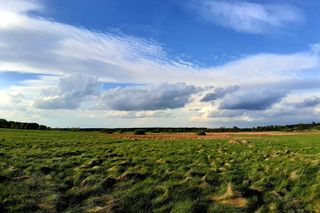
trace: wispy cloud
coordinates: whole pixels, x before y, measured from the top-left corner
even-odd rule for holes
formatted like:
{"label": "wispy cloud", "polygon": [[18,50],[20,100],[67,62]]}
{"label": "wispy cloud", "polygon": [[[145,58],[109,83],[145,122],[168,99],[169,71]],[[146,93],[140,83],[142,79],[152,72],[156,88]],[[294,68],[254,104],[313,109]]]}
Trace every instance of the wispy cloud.
{"label": "wispy cloud", "polygon": [[285,29],[291,25],[301,23],[304,19],[303,12],[292,6],[285,4],[263,4],[246,1],[211,0],[202,0],[194,2],[194,7],[196,10],[205,20],[240,32],[258,34],[266,34]]}
{"label": "wispy cloud", "polygon": [[43,10],[43,5],[37,0],[16,0],[10,1],[4,0],[0,0],[0,2],[1,6],[0,11],[10,12],[21,13],[26,13],[30,11],[39,11]]}
{"label": "wispy cloud", "polygon": [[[86,124],[86,118],[80,116],[94,117],[96,124],[104,125],[107,120],[117,126],[125,126],[126,122],[115,117],[151,118],[155,120],[132,121],[132,126],[155,124],[168,125],[168,121],[164,117],[171,119],[169,125],[195,125],[189,119],[196,117],[207,125],[220,125],[213,118],[227,116],[229,124],[236,121],[251,122],[259,117],[271,122],[276,117],[282,118],[276,113],[284,111],[275,107],[283,101],[284,97],[297,96],[296,104],[306,99],[304,91],[319,89],[320,71],[319,45],[315,44],[308,50],[286,54],[264,53],[244,56],[219,66],[202,67],[187,61],[180,61],[170,58],[162,45],[154,41],[121,34],[114,34],[106,32],[99,32],[46,19],[29,13],[44,9],[38,1],[0,0],[0,5],[7,5],[0,8],[0,72],[37,73],[37,79],[24,80],[0,91],[0,117],[11,119],[22,118],[27,121],[33,118],[50,125],[77,125]],[[266,29],[282,29],[286,24],[299,22],[300,12],[288,5],[264,5],[245,2],[213,1],[204,1],[210,4],[221,4],[231,8],[230,14],[244,23],[239,23],[240,30],[255,29],[249,32],[262,33]],[[126,82],[128,86],[124,88],[107,88],[107,91],[98,91],[96,87],[107,82],[120,83]],[[315,105],[304,111],[312,119]],[[274,92],[267,90],[256,92],[252,89],[263,88],[274,88]],[[220,18],[226,16],[224,12],[216,12]],[[57,123],[58,119],[67,120],[64,124]],[[262,18],[257,18],[259,14],[264,14]],[[279,10],[284,7],[280,17]],[[251,27],[240,28],[247,24]],[[50,114],[45,110],[51,109]],[[200,92],[198,88],[205,89]],[[309,77],[306,73],[312,73]]]}
{"label": "wispy cloud", "polygon": [[[291,78],[294,71],[309,69],[319,66],[319,59],[315,52],[302,52],[282,55],[278,54],[261,54],[248,56],[232,61],[221,66],[202,68],[192,63],[170,59],[161,45],[156,42],[140,38],[124,35],[97,32],[37,17],[27,14],[38,9],[36,1],[20,1],[13,0],[17,6],[22,2],[29,2],[32,6],[19,6],[23,9],[10,10],[12,14],[8,17],[1,9],[0,14],[6,18],[0,21],[6,27],[0,26],[0,41],[4,44],[0,49],[0,70],[62,75],[67,74],[89,74],[95,76],[101,81],[114,82],[143,83],[162,83],[166,82],[175,83],[180,81],[192,84],[203,85],[227,86],[228,82],[236,81],[240,84],[251,82],[265,82],[283,79]],[[12,21],[11,16],[18,18],[21,21]]]}

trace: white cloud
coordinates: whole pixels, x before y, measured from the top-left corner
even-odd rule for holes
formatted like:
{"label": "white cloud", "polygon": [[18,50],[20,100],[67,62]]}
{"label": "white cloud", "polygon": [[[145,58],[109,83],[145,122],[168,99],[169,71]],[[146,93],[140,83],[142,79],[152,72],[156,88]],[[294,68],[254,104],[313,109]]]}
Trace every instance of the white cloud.
{"label": "white cloud", "polygon": [[20,103],[22,98],[23,98],[23,95],[19,93],[17,94],[11,94],[6,91],[0,91],[0,109],[8,109],[12,107],[13,107],[14,104]]}
{"label": "white cloud", "polygon": [[27,0],[10,0],[12,1],[4,0],[0,0],[0,6],[1,4],[0,11],[0,20],[1,20],[0,24],[0,28],[2,28],[6,29],[25,24],[27,24],[27,23],[23,15],[24,15],[30,11],[41,11],[43,8],[41,4],[37,1]]}
{"label": "white cloud", "polygon": [[317,44],[312,44],[311,46],[311,50],[314,54],[319,56],[320,52],[320,43],[315,43]]}
{"label": "white cloud", "polygon": [[60,78],[59,83],[57,87],[51,88],[44,90],[42,96],[34,101],[34,107],[42,109],[75,109],[81,106],[82,102],[88,97],[95,95],[98,95],[101,85],[97,80],[97,78],[88,76],[80,75],[73,75],[69,76],[65,76]]}
{"label": "white cloud", "polygon": [[[168,59],[165,50],[156,42],[130,36],[90,31],[84,28],[80,28],[33,16],[28,15],[27,10],[35,9],[35,7],[24,7],[24,13],[15,12],[11,14],[22,21],[14,21],[10,17],[0,22],[8,27],[0,27],[0,39],[4,46],[0,50],[0,70],[29,72],[62,75],[66,73],[90,74],[102,81],[142,83],[153,83],[166,82],[175,83],[180,81],[197,85],[208,85],[225,86],[234,80],[240,83],[257,82],[265,82],[292,78],[292,72],[317,67],[320,59],[313,52],[303,52],[284,55],[274,54],[262,54],[245,57],[218,67],[201,68],[189,62]],[[7,15],[0,11],[3,16]]]}
{"label": "white cloud", "polygon": [[[214,105],[200,101],[204,94],[194,94],[198,87],[226,88],[233,85],[239,85],[239,94],[256,87],[283,89],[293,94],[296,90],[319,89],[320,74],[315,75],[320,70],[318,44],[311,45],[310,50],[286,54],[264,53],[242,57],[219,66],[201,67],[192,63],[172,59],[167,56],[165,49],[157,42],[120,34],[113,34],[106,32],[98,32],[42,18],[30,13],[44,9],[38,1],[20,0],[0,1],[1,8],[0,13],[0,71],[15,71],[42,74],[52,74],[35,80],[26,80],[5,90],[0,91],[0,104],[8,107],[0,109],[0,116],[10,118],[27,120],[33,118],[50,125],[69,126],[85,125],[87,120],[83,117],[79,118],[79,111],[87,110],[84,116],[93,117],[100,126],[109,122],[117,126],[126,125],[125,120],[118,120],[132,117],[141,118],[148,118],[141,121],[131,119],[133,126],[153,124],[184,126],[203,124],[190,122],[191,117],[198,122],[212,121],[212,111],[229,116],[228,122],[238,121],[251,122],[257,119],[257,112],[253,113],[248,110],[237,116],[230,112],[224,114],[218,106],[229,97],[223,97]],[[294,23],[299,20],[294,18],[297,14],[293,12],[290,19],[290,13],[296,9],[286,6],[283,19],[278,17],[278,9],[272,8],[276,5],[269,5],[233,3],[232,5],[244,9],[234,14],[243,16],[240,20],[248,22],[250,27],[255,30],[256,23],[261,23],[268,27],[277,27],[282,28],[286,22]],[[104,95],[95,94],[96,88],[102,82],[116,82],[137,83],[148,85],[139,89],[135,88],[115,89],[104,92]],[[265,114],[265,110],[260,110],[259,115],[272,121],[273,117]],[[55,122],[59,119],[69,118],[63,124]],[[10,95],[18,95],[15,100],[21,100],[17,105]],[[47,112],[48,108],[60,108],[51,111]],[[257,18],[259,14],[264,14],[264,18]],[[210,127],[221,123],[209,123]],[[191,94],[198,98],[189,99]],[[97,109],[97,103],[104,108]],[[249,92],[244,99],[251,97]],[[315,111],[308,111],[310,116]],[[250,10],[242,7],[249,6]],[[253,14],[257,10],[257,17]],[[276,106],[272,106],[268,113]],[[305,73],[314,73],[309,76]],[[132,111],[119,111],[119,109]],[[168,115],[171,120],[167,121]],[[304,97],[302,93],[300,100]],[[231,3],[219,1],[227,4]]]}
{"label": "white cloud", "polygon": [[19,13],[25,13],[31,11],[38,11],[43,9],[43,7],[38,0],[9,0],[11,1],[5,0],[0,0],[0,4],[1,6],[0,11],[12,12]]}
{"label": "white cloud", "polygon": [[147,118],[171,118],[173,117],[172,113],[166,110],[146,111],[123,111],[105,110],[101,110],[93,112],[94,111],[88,110],[90,111],[82,111],[81,116],[84,117],[88,117],[97,119],[103,117],[107,119],[108,118],[122,118],[126,119]]}
{"label": "white cloud", "polygon": [[303,21],[304,17],[301,11],[293,6],[282,4],[266,4],[254,3],[246,1],[238,1],[216,0],[202,0],[196,2],[194,6],[198,13],[206,20],[237,31],[241,32],[259,34],[267,34],[277,30],[282,30],[286,28],[290,25],[299,23]]}

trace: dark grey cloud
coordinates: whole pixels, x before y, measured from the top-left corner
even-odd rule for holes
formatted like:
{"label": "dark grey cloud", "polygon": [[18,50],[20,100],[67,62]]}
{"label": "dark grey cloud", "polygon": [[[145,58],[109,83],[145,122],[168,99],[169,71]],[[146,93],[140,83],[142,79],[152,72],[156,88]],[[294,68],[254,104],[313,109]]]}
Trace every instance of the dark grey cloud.
{"label": "dark grey cloud", "polygon": [[57,87],[56,88],[52,88],[48,90],[43,91],[43,96],[35,100],[33,104],[36,108],[45,109],[75,109],[79,107],[84,99],[87,97],[97,94],[98,90],[101,85],[96,78],[88,76],[82,75],[72,75],[70,76],[66,76],[61,78]]}
{"label": "dark grey cloud", "polygon": [[220,109],[239,110],[264,110],[269,108],[274,104],[280,101],[281,101],[282,98],[286,96],[287,92],[282,90],[262,89],[258,90],[256,90],[241,92],[230,95],[224,99],[220,106]]}
{"label": "dark grey cloud", "polygon": [[298,108],[313,107],[314,107],[320,104],[320,97],[314,97],[306,99],[301,102],[294,104],[294,107]]}
{"label": "dark grey cloud", "polygon": [[218,126],[222,126],[231,127],[236,124],[236,126],[241,127],[249,127],[265,125],[282,125],[302,123],[310,123],[314,121],[318,121],[320,118],[320,113],[316,111],[311,107],[300,108],[292,107],[294,103],[288,104],[284,103],[280,103],[279,106],[275,107],[265,110],[225,110],[213,111],[209,113],[209,117],[215,119],[214,124]]}
{"label": "dark grey cloud", "polygon": [[199,89],[192,85],[187,85],[184,83],[178,83],[174,84],[148,85],[141,87],[135,87],[117,88],[110,90],[106,91],[102,96],[103,102],[103,107],[107,106],[114,110],[127,111],[152,110],[156,110],[171,109],[179,108],[185,106],[189,101],[190,96],[195,93],[199,91]]}
{"label": "dark grey cloud", "polygon": [[204,96],[201,100],[201,102],[207,102],[216,100],[220,98],[223,98],[226,94],[235,92],[236,91],[240,89],[240,87],[238,86],[229,86],[231,87],[223,88],[216,88],[213,93],[209,93]]}
{"label": "dark grey cloud", "polygon": [[221,111],[210,112],[208,115],[208,117],[213,118],[233,118],[238,117],[247,113],[246,112],[245,110],[219,110]]}

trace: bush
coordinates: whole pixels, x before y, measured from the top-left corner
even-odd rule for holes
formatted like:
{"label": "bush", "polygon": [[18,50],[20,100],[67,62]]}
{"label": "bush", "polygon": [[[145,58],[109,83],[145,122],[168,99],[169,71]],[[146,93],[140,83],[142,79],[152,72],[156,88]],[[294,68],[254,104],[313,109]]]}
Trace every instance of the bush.
{"label": "bush", "polygon": [[200,130],[195,133],[200,136],[205,136],[206,134],[207,133],[203,130]]}
{"label": "bush", "polygon": [[113,134],[114,130],[110,129],[102,129],[101,132],[109,134]]}
{"label": "bush", "polygon": [[135,130],[134,133],[136,135],[145,135],[146,134],[144,130],[138,129],[139,130]]}

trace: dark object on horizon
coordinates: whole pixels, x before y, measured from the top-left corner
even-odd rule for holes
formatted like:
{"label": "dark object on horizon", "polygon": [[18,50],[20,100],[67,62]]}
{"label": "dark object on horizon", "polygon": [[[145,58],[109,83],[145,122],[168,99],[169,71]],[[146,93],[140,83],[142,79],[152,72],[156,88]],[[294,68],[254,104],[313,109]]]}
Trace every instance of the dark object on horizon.
{"label": "dark object on horizon", "polygon": [[205,136],[206,134],[207,133],[203,130],[199,130],[195,133],[200,136]]}
{"label": "dark object on horizon", "polygon": [[146,134],[144,130],[140,129],[138,129],[134,131],[134,135],[145,135]]}

